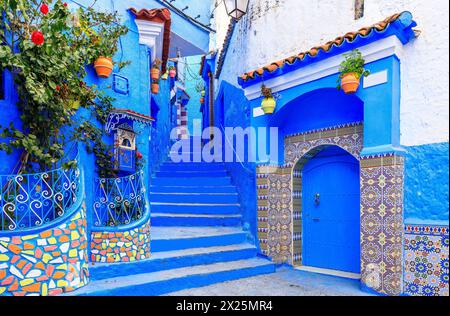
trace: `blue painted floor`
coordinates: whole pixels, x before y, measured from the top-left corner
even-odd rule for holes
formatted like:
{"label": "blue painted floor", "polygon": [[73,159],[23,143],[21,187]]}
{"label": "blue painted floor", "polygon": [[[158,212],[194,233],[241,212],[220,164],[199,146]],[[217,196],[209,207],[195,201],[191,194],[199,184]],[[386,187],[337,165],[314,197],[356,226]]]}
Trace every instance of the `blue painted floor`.
{"label": "blue painted floor", "polygon": [[363,292],[360,288],[360,281],[296,270],[289,268],[279,268],[276,273],[227,282],[217,284],[205,287],[170,293],[169,296],[268,296],[371,296],[371,294]]}

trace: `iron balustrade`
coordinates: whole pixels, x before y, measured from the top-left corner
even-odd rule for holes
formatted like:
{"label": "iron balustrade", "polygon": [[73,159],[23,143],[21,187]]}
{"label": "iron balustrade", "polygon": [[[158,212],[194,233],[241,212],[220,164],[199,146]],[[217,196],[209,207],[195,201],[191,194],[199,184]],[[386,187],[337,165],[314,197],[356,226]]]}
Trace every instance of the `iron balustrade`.
{"label": "iron balustrade", "polygon": [[125,177],[104,179],[106,178],[97,178],[94,183],[95,187],[94,204],[94,218],[93,223],[95,227],[118,227],[128,225],[138,221],[146,215],[147,204],[145,196],[146,192],[144,181],[144,173],[141,169],[138,173]]}
{"label": "iron balustrade", "polygon": [[62,168],[46,172],[31,174],[5,175],[0,176],[0,231],[19,231],[39,227],[48,224],[65,215],[68,210],[81,199],[81,170],[77,167],[67,170]]}

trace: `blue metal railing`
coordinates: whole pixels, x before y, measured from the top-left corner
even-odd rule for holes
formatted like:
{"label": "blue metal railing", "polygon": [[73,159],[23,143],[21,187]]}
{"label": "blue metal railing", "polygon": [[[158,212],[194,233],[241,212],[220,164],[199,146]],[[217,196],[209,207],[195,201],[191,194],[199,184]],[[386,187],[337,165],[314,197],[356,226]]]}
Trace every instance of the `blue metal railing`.
{"label": "blue metal railing", "polygon": [[0,231],[17,231],[39,227],[48,224],[65,215],[68,210],[81,198],[81,173],[79,168],[74,168],[67,170],[62,168],[42,173],[17,175],[8,175],[0,176]]}
{"label": "blue metal railing", "polygon": [[94,201],[94,214],[93,223],[94,227],[118,227],[128,225],[138,221],[146,215],[147,205],[147,201],[145,196],[146,192],[144,181],[144,172],[140,171],[137,173],[126,177],[105,179],[101,178],[95,180]]}

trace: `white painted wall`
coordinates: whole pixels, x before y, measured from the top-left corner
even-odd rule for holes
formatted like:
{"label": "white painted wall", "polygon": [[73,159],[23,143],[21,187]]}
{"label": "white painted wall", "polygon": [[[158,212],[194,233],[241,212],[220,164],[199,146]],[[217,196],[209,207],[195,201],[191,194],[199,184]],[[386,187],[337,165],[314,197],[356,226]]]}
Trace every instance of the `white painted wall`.
{"label": "white painted wall", "polygon": [[[274,61],[296,54],[333,39],[350,31],[356,31],[361,27],[370,25],[398,12],[406,10],[410,11],[422,32],[421,36],[403,48],[402,72],[401,139],[402,145],[409,146],[441,142],[448,142],[449,138],[449,21],[449,5],[447,0],[424,1],[420,0],[365,0],[365,17],[359,20],[354,21],[354,0],[251,0],[249,13],[237,25],[220,80],[225,80],[237,86],[237,77],[247,71],[253,70]],[[221,50],[229,22],[223,4],[220,4],[215,11],[214,26],[217,30],[214,49]]]}

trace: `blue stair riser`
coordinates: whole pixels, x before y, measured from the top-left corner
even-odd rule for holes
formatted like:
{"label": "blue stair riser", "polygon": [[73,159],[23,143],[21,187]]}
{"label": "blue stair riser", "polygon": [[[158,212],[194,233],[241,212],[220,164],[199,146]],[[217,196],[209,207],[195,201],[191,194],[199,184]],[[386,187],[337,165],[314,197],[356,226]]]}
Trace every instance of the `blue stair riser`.
{"label": "blue stair riser", "polygon": [[251,267],[235,270],[218,272],[209,274],[195,275],[145,284],[113,289],[111,290],[94,292],[86,295],[93,296],[148,296],[150,295],[154,296],[166,294],[186,289],[202,287],[214,284],[251,277],[259,275],[270,274],[275,272],[275,266],[272,264],[268,264],[255,267]]}
{"label": "blue stair riser", "polygon": [[179,203],[207,203],[211,204],[216,203],[224,204],[229,203],[234,204],[239,203],[239,199],[237,194],[231,194],[227,195],[223,194],[219,195],[208,194],[200,195],[194,194],[196,195],[183,194],[185,195],[179,194],[163,194],[151,193],[149,198],[151,202],[156,202]]}
{"label": "blue stair riser", "polygon": [[240,214],[240,206],[235,204],[225,205],[218,205],[214,206],[210,205],[185,205],[181,204],[167,205],[158,205],[150,202],[150,208],[152,213],[178,214],[187,214],[210,215],[235,215]]}
{"label": "blue stair riser", "polygon": [[223,218],[208,218],[186,217],[170,217],[158,216],[156,217],[152,217],[152,226],[155,227],[210,227],[218,226],[221,227],[234,227],[241,226],[242,222],[241,217]]}
{"label": "blue stair riser", "polygon": [[157,186],[157,185],[168,186],[176,186],[174,185],[181,186],[179,185],[186,186],[227,186],[231,185],[231,179],[228,177],[206,178],[193,178],[195,177],[189,178],[153,178],[151,181],[152,185]]}
{"label": "blue stair riser", "polygon": [[212,171],[202,171],[204,172],[196,171],[162,171],[156,172],[156,177],[165,178],[191,178],[189,177],[198,178],[221,177],[227,177],[227,174],[228,175],[226,171],[214,171],[210,170]]}
{"label": "blue stair riser", "polygon": [[133,263],[121,264],[114,264],[107,266],[97,267],[99,268],[91,267],[90,270],[91,280],[93,281],[138,274],[148,273],[173,269],[202,265],[212,264],[222,262],[226,262],[249,259],[255,257],[257,252],[256,248],[248,248],[248,249],[224,251],[222,252],[216,252],[172,258],[153,260],[152,259]]}
{"label": "blue stair riser", "polygon": [[151,252],[159,252],[181,250],[189,249],[194,248],[198,248],[220,246],[226,246],[238,244],[245,243],[247,238],[246,233],[242,232],[243,233],[238,233],[226,235],[212,236],[194,238],[190,238],[171,240],[151,240]]}
{"label": "blue stair riser", "polygon": [[215,171],[226,171],[225,166],[221,164],[209,163],[165,163],[160,167],[160,171]]}
{"label": "blue stair riser", "polygon": [[178,187],[176,184],[171,184],[175,186],[150,186],[150,196],[154,193],[237,193],[236,187],[232,186],[209,186],[211,187],[203,186],[182,186],[181,182]]}

